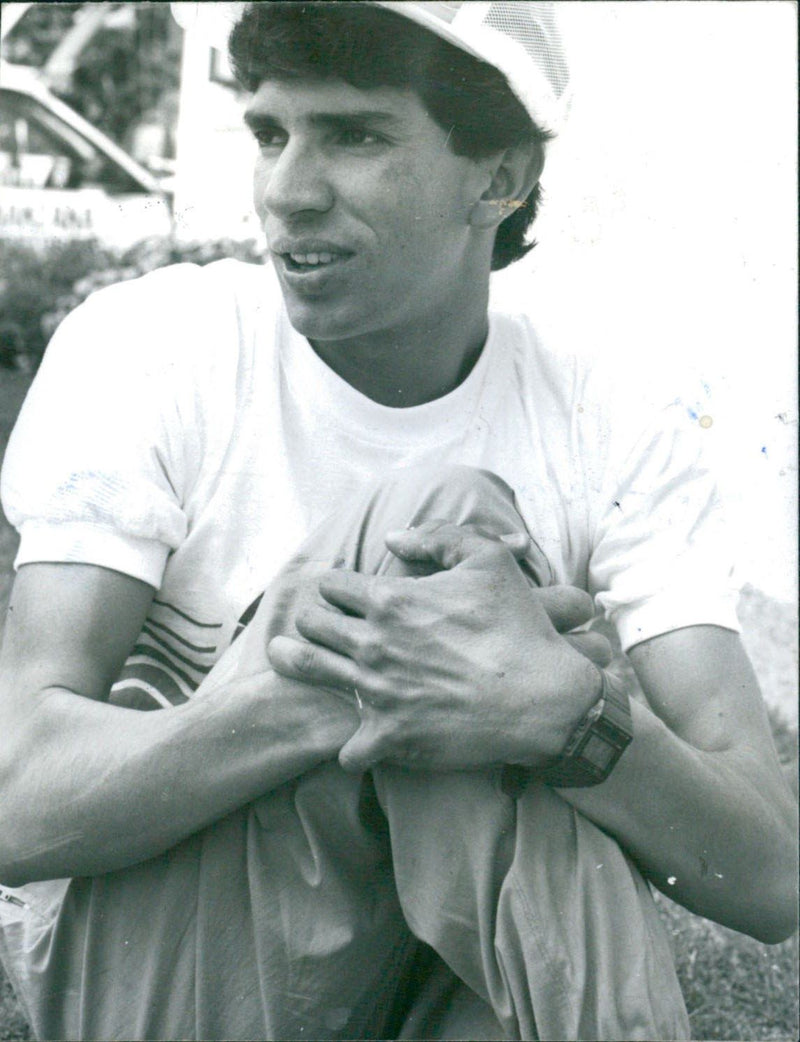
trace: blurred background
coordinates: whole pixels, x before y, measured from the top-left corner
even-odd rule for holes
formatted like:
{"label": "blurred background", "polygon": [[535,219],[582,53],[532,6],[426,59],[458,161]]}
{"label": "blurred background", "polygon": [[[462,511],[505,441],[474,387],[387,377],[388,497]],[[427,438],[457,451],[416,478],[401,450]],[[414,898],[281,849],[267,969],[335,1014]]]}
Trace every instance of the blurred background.
{"label": "blurred background", "polygon": [[[551,146],[543,180],[547,198],[535,230],[539,245],[527,259],[495,277],[495,300],[532,310],[574,350],[615,354],[657,387],[674,387],[704,428],[726,492],[738,545],[743,635],[765,692],[777,745],[796,790],[797,666],[797,431],[796,5],[756,0],[651,3],[559,3],[559,14],[573,69],[574,98],[568,130]],[[3,3],[0,78],[0,453],[50,334],[62,317],[94,289],[180,259],[205,263],[222,255],[260,261],[263,247],[249,198],[253,148],[240,119],[245,99],[234,84],[223,51],[212,47],[198,11],[226,4],[110,3]],[[796,1038],[796,942],[778,950],[735,945],[727,930],[697,923],[664,904],[673,924],[696,1038]],[[0,610],[5,607],[17,537],[0,515]],[[0,1001],[0,1039],[24,1037],[24,1028],[4,1020]]]}

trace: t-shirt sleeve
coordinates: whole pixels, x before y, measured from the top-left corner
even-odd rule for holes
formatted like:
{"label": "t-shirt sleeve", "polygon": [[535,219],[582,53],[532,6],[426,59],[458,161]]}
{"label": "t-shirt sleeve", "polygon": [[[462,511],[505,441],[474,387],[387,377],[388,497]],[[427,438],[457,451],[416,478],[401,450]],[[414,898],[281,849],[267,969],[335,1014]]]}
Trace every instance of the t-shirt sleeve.
{"label": "t-shirt sleeve", "polygon": [[736,613],[738,590],[734,580],[732,543],[719,491],[703,440],[710,436],[698,421],[697,413],[678,401],[655,413],[637,438],[629,439],[609,460],[596,511],[593,547],[589,565],[589,587],[608,618],[615,623],[624,651],[642,641],[686,626],[712,624],[736,631],[740,629]]}
{"label": "t-shirt sleeve", "polygon": [[53,337],[12,434],[3,467],[2,498],[5,512],[22,537],[15,566],[35,562],[76,562],[99,565],[127,574],[159,587],[168,554],[186,536],[187,522],[181,505],[186,473],[177,433],[185,422],[176,390],[182,375],[169,346],[174,331],[158,321],[157,295],[127,283],[98,292],[66,318]]}

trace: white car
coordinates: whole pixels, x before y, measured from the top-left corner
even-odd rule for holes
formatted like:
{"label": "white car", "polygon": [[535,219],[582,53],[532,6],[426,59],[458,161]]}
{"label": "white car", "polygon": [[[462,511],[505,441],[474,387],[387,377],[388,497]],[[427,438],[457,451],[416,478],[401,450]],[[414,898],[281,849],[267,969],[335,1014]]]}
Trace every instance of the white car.
{"label": "white car", "polygon": [[116,144],[48,90],[33,69],[0,61],[0,238],[40,242],[73,239],[93,239],[108,247],[123,249],[150,237],[170,235],[173,227],[171,199],[167,182],[158,179]]}

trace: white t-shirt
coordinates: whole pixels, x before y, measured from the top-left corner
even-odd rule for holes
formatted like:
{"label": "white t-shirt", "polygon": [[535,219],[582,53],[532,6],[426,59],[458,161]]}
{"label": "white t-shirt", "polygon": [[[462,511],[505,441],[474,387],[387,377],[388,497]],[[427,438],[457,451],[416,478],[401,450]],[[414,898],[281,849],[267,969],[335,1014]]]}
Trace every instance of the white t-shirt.
{"label": "white t-shirt", "polygon": [[97,292],[64,321],[55,335],[10,440],[1,483],[5,511],[22,536],[17,562],[70,561],[100,565],[137,577],[159,589],[147,623],[119,684],[132,677],[159,702],[181,701],[194,689],[228,644],[241,615],[313,528],[357,487],[395,467],[424,463],[463,463],[494,471],[514,489],[523,518],[549,559],[558,581],[588,589],[617,627],[624,648],[679,627],[710,623],[737,630],[731,561],[714,481],[702,459],[703,428],[679,400],[655,410],[646,397],[621,392],[613,374],[545,345],[526,316],[491,312],[488,343],[468,378],[448,396],[420,406],[398,409],[376,404],[338,377],[290,325],[272,269],[223,260],[203,268],[182,264]]}

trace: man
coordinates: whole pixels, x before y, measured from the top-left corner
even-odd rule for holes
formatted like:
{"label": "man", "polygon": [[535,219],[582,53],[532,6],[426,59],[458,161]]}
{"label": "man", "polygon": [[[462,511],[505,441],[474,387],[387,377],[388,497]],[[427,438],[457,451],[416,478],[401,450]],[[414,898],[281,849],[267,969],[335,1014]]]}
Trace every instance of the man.
{"label": "man", "polygon": [[[738,640],[713,482],[697,457],[694,431],[675,410],[615,412],[614,386],[543,345],[527,318],[487,313],[489,273],[524,253],[548,136],[556,130],[566,76],[550,13],[540,5],[359,4],[254,5],[231,36],[232,61],[252,95],[245,118],[259,144],[254,197],[270,246],[273,272],[225,262],[200,270],[183,265],[95,295],[58,331],[14,435],[4,475],[4,504],[23,536],[3,655],[2,955],[42,1037],[684,1037],[686,1019],[643,876],[698,912],[771,941],[793,929],[793,807],[776,762],[756,684]],[[591,618],[586,588],[616,622],[647,696],[628,707],[615,691],[602,643],[570,632]]]}

